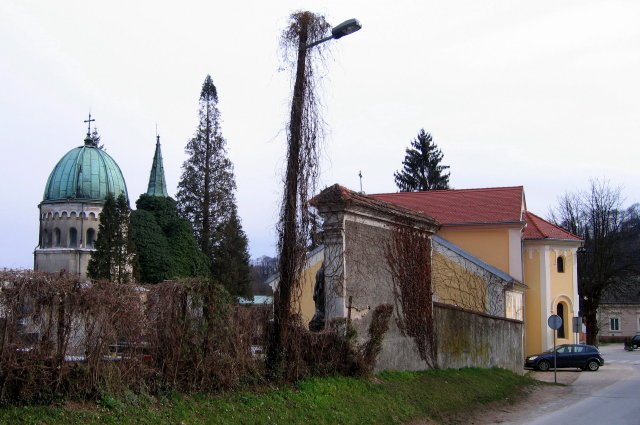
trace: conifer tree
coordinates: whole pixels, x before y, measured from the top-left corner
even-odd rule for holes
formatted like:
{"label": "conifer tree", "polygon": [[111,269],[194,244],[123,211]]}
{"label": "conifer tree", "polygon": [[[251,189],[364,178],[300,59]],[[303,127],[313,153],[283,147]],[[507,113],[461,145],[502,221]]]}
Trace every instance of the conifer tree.
{"label": "conifer tree", "polygon": [[134,281],[135,274],[137,270],[137,265],[134,242],[131,236],[130,215],[130,209],[124,194],[120,194],[117,199],[110,193],[107,197],[102,211],[99,216],[100,222],[97,238],[95,245],[96,251],[92,253],[88,266],[88,276],[93,279],[104,279],[119,283],[126,283]]}
{"label": "conifer tree", "polygon": [[247,248],[248,242],[245,234],[241,227],[235,206],[233,206],[230,218],[222,227],[221,238],[220,244],[215,253],[213,269],[217,279],[233,295],[245,297],[252,297],[250,259]]}
{"label": "conifer tree", "polygon": [[[240,222],[229,224],[234,218],[235,210],[235,191],[236,187],[232,163],[227,157],[226,142],[221,132],[217,90],[208,74],[203,84],[199,101],[199,124],[194,136],[187,144],[185,150],[188,156],[182,167],[182,174],[178,185],[177,202],[179,213],[191,223],[197,241],[202,251],[210,260],[213,266],[212,275],[222,284],[229,288],[231,293],[238,293],[232,288],[240,282],[249,279],[248,257],[246,261],[246,276],[236,281],[226,281],[230,275],[220,270],[220,260],[216,261],[216,255],[222,252],[228,252],[230,248],[223,246],[229,239],[224,232],[234,228],[241,232]],[[242,239],[240,232],[237,239],[245,241],[243,252],[246,252],[246,236]],[[238,261],[245,261],[242,254],[232,257]],[[239,264],[236,270],[245,270]]]}
{"label": "conifer tree", "polygon": [[403,192],[422,191],[444,189],[449,189],[449,172],[444,173],[450,166],[441,165],[443,155],[441,151],[433,141],[431,134],[421,129],[416,139],[411,142],[411,148],[407,148],[405,157],[403,163],[403,169],[394,173],[395,182],[399,190]]}

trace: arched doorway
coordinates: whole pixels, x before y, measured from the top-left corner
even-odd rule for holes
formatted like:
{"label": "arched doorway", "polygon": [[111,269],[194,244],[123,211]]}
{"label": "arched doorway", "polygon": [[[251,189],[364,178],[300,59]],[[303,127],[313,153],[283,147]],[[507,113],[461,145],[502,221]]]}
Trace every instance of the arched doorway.
{"label": "arched doorway", "polygon": [[566,333],[567,321],[566,313],[565,304],[561,302],[557,304],[556,309],[556,314],[562,318],[562,325],[557,331],[557,337],[560,338],[566,338],[567,332]]}

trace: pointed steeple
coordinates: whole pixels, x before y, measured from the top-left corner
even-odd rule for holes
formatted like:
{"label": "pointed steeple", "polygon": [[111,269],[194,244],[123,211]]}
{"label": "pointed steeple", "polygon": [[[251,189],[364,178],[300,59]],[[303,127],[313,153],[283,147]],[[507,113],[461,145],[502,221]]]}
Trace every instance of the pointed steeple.
{"label": "pointed steeple", "polygon": [[160,143],[160,136],[157,134],[157,142],[153,162],[146,194],[152,196],[169,197],[166,186]]}

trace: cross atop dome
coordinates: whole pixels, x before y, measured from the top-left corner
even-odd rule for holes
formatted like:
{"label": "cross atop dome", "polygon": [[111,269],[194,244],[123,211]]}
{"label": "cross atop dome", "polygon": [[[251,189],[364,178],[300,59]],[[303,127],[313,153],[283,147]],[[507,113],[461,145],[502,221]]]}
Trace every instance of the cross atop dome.
{"label": "cross atop dome", "polygon": [[88,119],[89,120],[84,120],[84,123],[88,123],[87,137],[88,136],[90,136],[91,132],[91,122],[95,122],[95,119],[92,119],[91,116],[91,112],[89,112]]}
{"label": "cross atop dome", "polygon": [[88,119],[83,121],[84,123],[88,123],[88,127],[86,136],[84,140],[86,146],[92,146],[97,147],[97,145],[96,141],[92,138],[91,133],[91,122],[96,122],[94,121],[96,120],[91,118],[91,112],[89,112]]}

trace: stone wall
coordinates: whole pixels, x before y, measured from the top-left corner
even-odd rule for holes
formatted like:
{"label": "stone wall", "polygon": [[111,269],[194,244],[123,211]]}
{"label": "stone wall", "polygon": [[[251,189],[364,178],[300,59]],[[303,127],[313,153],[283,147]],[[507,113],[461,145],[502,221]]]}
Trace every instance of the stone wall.
{"label": "stone wall", "polygon": [[510,370],[516,373],[523,373],[524,354],[523,349],[523,322],[509,319],[471,312],[452,306],[437,303],[434,309],[437,334],[438,362],[439,367],[446,368],[481,367],[485,368],[498,367]]}
{"label": "stone wall", "polygon": [[360,337],[361,343],[365,340],[371,320],[371,311],[380,304],[392,304],[394,308],[389,330],[385,336],[377,364],[377,370],[423,370],[427,368],[427,364],[420,357],[411,338],[404,336],[397,325],[399,305],[395,301],[392,278],[385,256],[385,252],[391,238],[391,230],[386,226],[373,222],[364,222],[348,216],[345,220],[345,249],[344,253],[346,269],[346,289],[347,299],[351,299],[351,305],[346,307],[352,319],[352,323]]}
{"label": "stone wall", "polygon": [[[371,312],[380,304],[391,304],[394,308],[389,330],[385,336],[375,370],[423,370],[428,368],[427,362],[421,358],[413,338],[405,336],[398,326],[400,304],[394,290],[393,280],[388,260],[388,249],[396,225],[408,226],[415,229],[429,239],[439,225],[430,217],[381,202],[336,185],[325,190],[312,201],[323,219],[323,233],[325,277],[326,320],[350,318],[361,342],[366,340],[371,319]],[[521,373],[523,364],[523,335],[522,322],[473,313],[455,307],[450,308],[438,303],[434,315],[438,356],[436,366],[444,368],[477,367],[501,367]]]}

